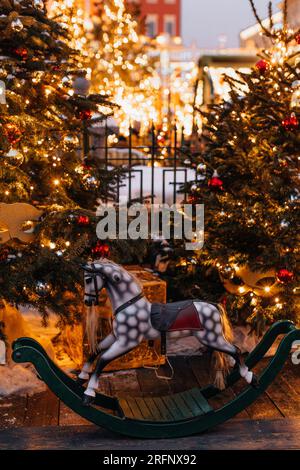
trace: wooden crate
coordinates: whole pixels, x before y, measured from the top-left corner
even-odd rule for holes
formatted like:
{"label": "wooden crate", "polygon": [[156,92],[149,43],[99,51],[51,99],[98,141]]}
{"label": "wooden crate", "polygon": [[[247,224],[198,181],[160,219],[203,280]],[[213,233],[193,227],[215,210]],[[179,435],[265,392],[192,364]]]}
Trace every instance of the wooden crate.
{"label": "wooden crate", "polygon": [[[160,339],[153,341],[144,341],[133,350],[120,358],[116,359],[105,368],[105,371],[120,370],[150,366],[160,365],[165,363],[165,357],[160,354]],[[150,302],[157,302],[166,303],[166,283],[150,272],[138,266],[125,266],[125,269],[136,276],[142,284],[145,295]],[[100,308],[101,314],[99,328],[99,341],[111,332],[112,316],[112,312],[110,302],[106,294],[105,290],[103,290],[100,297]],[[88,346],[86,338],[84,336],[84,348],[83,346],[84,356],[88,351]]]}

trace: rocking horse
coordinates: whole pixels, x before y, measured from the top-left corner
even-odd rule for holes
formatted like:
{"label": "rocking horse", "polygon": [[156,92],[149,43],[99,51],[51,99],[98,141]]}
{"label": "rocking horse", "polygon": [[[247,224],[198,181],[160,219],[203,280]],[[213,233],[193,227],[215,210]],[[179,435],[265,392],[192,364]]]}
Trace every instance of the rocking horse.
{"label": "rocking horse", "polygon": [[[227,354],[231,359],[231,365],[237,365],[240,375],[250,384],[257,387],[257,379],[245,364],[238,348],[231,343],[231,329],[223,306],[198,300],[191,300],[167,304],[150,303],[145,297],[140,284],[138,280],[121,266],[106,259],[99,260],[82,266],[84,270],[84,301],[89,310],[87,318],[87,334],[92,353],[83,367],[78,377],[80,383],[88,382],[84,395],[83,402],[86,406],[90,405],[94,400],[99,383],[100,374],[108,363],[130,351],[138,345],[142,340],[153,340],[161,337],[163,354],[166,350],[165,343],[167,337],[180,338],[193,335],[207,348],[215,351],[217,359],[216,384],[220,388],[224,388],[224,375],[228,369],[229,363],[223,355]],[[96,344],[98,322],[94,307],[99,304],[99,294],[105,286],[114,312],[113,327],[113,332],[103,339],[100,343]],[[95,369],[92,373],[93,363],[98,356]]]}
{"label": "rocking horse", "polygon": [[[293,343],[300,340],[300,330],[290,321],[281,321],[274,324],[266,333],[261,341],[243,362],[240,352],[232,343],[230,336],[230,329],[225,310],[219,305],[196,300],[167,304],[151,304],[144,296],[138,281],[121,267],[109,261],[103,259],[84,265],[85,302],[89,310],[87,326],[92,353],[76,381],[53,362],[39,343],[31,338],[20,338],[13,343],[12,359],[18,363],[31,362],[35,367],[39,376],[60,400],[77,413],[91,422],[120,434],[133,437],[158,439],[187,436],[205,431],[228,420],[253,403],[266,389],[280,371],[289,356]],[[164,337],[172,336],[177,338],[193,334],[202,344],[216,352],[218,356],[218,363],[216,367],[216,376],[220,375],[220,368],[224,369],[226,362],[225,358],[231,358],[237,365],[226,377],[226,386],[230,387],[243,377],[245,387],[229,401],[219,407],[212,407],[210,400],[221,393],[220,388],[214,384],[207,385],[201,388],[197,387],[178,393],[162,396],[127,397],[123,398],[105,395],[96,391],[100,375],[106,364],[135,347],[142,340],[162,337],[163,349],[165,346]],[[95,308],[98,303],[99,293],[104,286],[106,289],[114,310],[113,332],[97,345],[96,332],[98,323]],[[279,336],[283,336],[276,352],[268,364],[261,369],[258,381],[251,370],[260,362]],[[93,362],[98,359],[93,373]],[[88,382],[86,387],[79,382]]]}

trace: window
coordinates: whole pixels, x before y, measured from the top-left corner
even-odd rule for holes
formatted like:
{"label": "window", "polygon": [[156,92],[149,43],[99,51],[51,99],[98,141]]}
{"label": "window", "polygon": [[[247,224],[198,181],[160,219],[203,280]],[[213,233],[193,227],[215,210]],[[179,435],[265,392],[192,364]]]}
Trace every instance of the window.
{"label": "window", "polygon": [[175,36],[176,34],[176,19],[175,15],[165,15],[164,18],[164,32],[170,35],[171,36]]}
{"label": "window", "polygon": [[149,14],[148,16],[147,14],[146,25],[147,31],[147,35],[153,38],[153,37],[157,36],[158,32],[158,15],[153,14]]}

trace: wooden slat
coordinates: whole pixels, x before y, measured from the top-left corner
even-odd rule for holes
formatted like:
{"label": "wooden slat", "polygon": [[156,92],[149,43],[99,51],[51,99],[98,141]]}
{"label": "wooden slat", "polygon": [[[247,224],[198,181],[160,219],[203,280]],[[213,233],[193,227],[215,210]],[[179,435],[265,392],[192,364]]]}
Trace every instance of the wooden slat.
{"label": "wooden slat", "polygon": [[151,410],[148,405],[146,401],[142,398],[136,397],[135,400],[140,409],[144,419],[147,420],[153,420],[153,416]]}
{"label": "wooden slat", "polygon": [[[251,405],[247,407],[246,411],[250,418],[251,419],[259,419],[280,418],[283,416],[280,412],[278,408],[271,399],[268,394],[268,392],[265,392],[257,398]],[[241,379],[232,387],[236,395],[242,392],[249,386],[244,379]],[[254,371],[258,377],[268,364],[270,358],[265,358],[255,367]]]}
{"label": "wooden slat", "polygon": [[130,371],[122,372],[108,375],[105,377],[109,384],[110,389],[108,394],[114,396],[121,396],[123,397],[130,396],[130,397],[138,395],[140,392],[140,385],[137,378],[137,372],[134,370]]}
{"label": "wooden slat", "polygon": [[173,399],[178,409],[181,410],[185,418],[189,418],[193,417],[193,414],[182,397],[181,394],[177,394],[173,396]]}
{"label": "wooden slat", "polygon": [[[124,449],[134,451],[141,450],[154,451],[152,449],[165,451],[166,449],[178,451],[191,450],[263,450],[280,450],[292,449],[299,450],[300,444],[300,419],[278,419],[276,420],[264,420],[260,421],[242,420],[231,421],[215,428],[212,432],[204,433],[187,438],[171,439],[134,439],[124,437],[120,438],[105,429],[94,426],[71,426],[57,427],[53,433],[53,427],[33,428],[17,428],[0,431],[0,450],[8,449],[13,450],[21,449],[26,450],[64,450],[68,449],[75,450],[82,450],[86,449],[107,451],[109,449],[124,451]],[[57,459],[56,454],[52,459]]]}
{"label": "wooden slat", "polygon": [[167,421],[174,421],[174,419],[172,415],[166,406],[164,402],[160,397],[155,397],[157,398],[154,398],[155,403],[162,417],[162,420]]}
{"label": "wooden slat", "polygon": [[127,399],[124,398],[119,400],[119,404],[123,411],[125,416],[129,418],[133,418],[135,417],[133,412],[129,404]]}
{"label": "wooden slat", "polygon": [[0,398],[0,429],[9,429],[7,428],[22,426],[24,422],[27,400],[27,396],[11,396],[6,398]]}
{"label": "wooden slat", "polygon": [[24,421],[25,426],[47,426],[52,425],[57,426],[59,419],[59,399],[49,390],[32,396],[28,398],[27,408]]}
{"label": "wooden slat", "polygon": [[134,415],[135,419],[143,419],[143,416],[141,411],[137,403],[136,402],[135,398],[127,398],[127,402],[132,411],[133,415]]}
{"label": "wooden slat", "polygon": [[174,396],[162,397],[161,397],[164,402],[165,406],[167,407],[169,411],[172,415],[174,420],[181,420],[186,418],[181,409],[179,408],[175,398],[173,398],[177,396],[175,394]]}
{"label": "wooden slat", "polygon": [[207,401],[203,396],[199,390],[200,389],[195,388],[193,389],[191,389],[189,393],[196,401],[202,409],[202,410],[204,414],[212,412],[213,410],[212,408]]}
{"label": "wooden slat", "polygon": [[286,380],[283,376],[279,375],[269,387],[267,390],[268,395],[278,408],[284,417],[296,417],[300,416],[300,402],[299,395],[294,389]]}
{"label": "wooden slat", "polygon": [[[137,369],[137,376],[140,387],[141,392],[148,395],[158,396],[167,395],[170,393],[170,385],[168,380],[160,379],[156,377],[154,370],[150,369]],[[160,369],[160,373],[161,373],[163,369]]]}
{"label": "wooden slat", "polygon": [[203,415],[203,411],[202,409],[192,395],[191,395],[188,390],[187,392],[183,392],[181,395],[183,399],[186,403],[187,405],[190,409],[194,417],[195,416]]}
{"label": "wooden slat", "polygon": [[170,388],[173,393],[179,393],[198,386],[197,380],[191,368],[188,363],[188,359],[183,356],[179,356],[175,357],[169,357],[170,362],[174,369],[174,374],[173,378],[169,383]]}
{"label": "wooden slat", "polygon": [[68,426],[77,425],[87,425],[91,423],[89,422],[79,415],[66,406],[63,402],[60,401],[59,406],[59,420],[58,422],[59,426],[65,426],[70,425]]}
{"label": "wooden slat", "polygon": [[149,397],[145,399],[147,405],[151,410],[154,420],[157,421],[163,420],[163,417],[160,412],[159,408],[158,408],[154,398]]}

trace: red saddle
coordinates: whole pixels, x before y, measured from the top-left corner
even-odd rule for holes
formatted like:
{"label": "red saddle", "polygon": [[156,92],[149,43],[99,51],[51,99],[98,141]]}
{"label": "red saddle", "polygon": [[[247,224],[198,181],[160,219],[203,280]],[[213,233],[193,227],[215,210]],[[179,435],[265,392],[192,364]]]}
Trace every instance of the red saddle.
{"label": "red saddle", "polygon": [[152,304],[151,315],[151,322],[153,327],[159,331],[164,332],[170,331],[191,330],[199,330],[203,329],[197,309],[194,305],[193,301],[189,300],[190,301],[184,301],[166,304]]}

